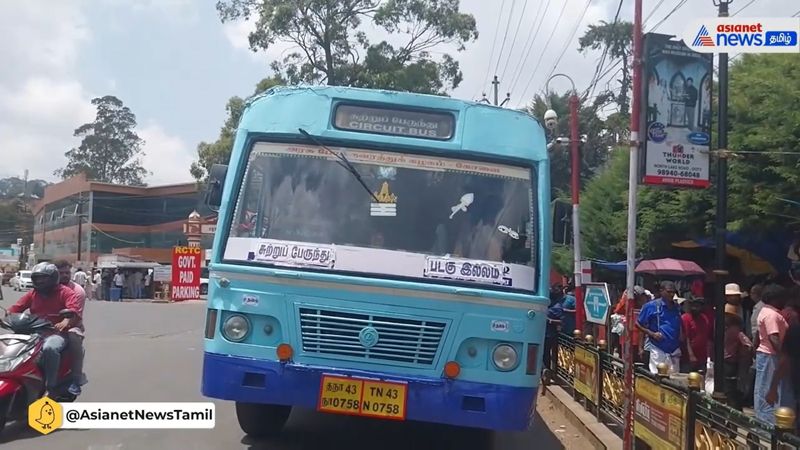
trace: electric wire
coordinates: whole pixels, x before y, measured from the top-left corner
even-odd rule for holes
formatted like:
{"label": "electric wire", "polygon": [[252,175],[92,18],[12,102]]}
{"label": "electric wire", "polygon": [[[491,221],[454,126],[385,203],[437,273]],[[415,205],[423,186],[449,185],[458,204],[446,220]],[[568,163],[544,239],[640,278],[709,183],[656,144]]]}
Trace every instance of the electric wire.
{"label": "electric wire", "polygon": [[503,0],[500,11],[498,15],[498,19],[496,24],[494,37],[489,60],[487,63],[487,67],[486,72],[483,83],[479,87],[478,92],[472,97],[477,97],[477,94],[484,89],[488,80],[489,75],[491,66],[491,61],[493,60],[496,47],[497,39],[499,32],[499,28],[501,21],[502,17],[502,13],[505,4],[505,0]]}
{"label": "electric wire", "polygon": [[[535,31],[528,37],[532,37],[526,46],[528,47],[524,52],[524,57],[519,60],[518,63],[513,72],[515,74],[512,80],[510,92],[514,92],[515,89],[523,73],[527,61],[533,48],[535,41],[542,26],[551,2],[551,0],[547,0],[544,10],[541,16],[539,17],[537,9],[537,17],[539,21],[537,26],[535,18],[534,23]],[[541,8],[541,1],[540,6]]]}
{"label": "electric wire", "polygon": [[548,47],[554,36],[562,17],[568,3],[569,2],[565,0],[563,4],[557,19],[556,19],[553,31],[548,37],[548,39],[542,48],[536,63],[534,65],[534,69],[531,74],[519,98],[524,98],[525,94],[528,90],[535,77],[542,59]]}
{"label": "electric wire", "polygon": [[680,0],[678,4],[660,21],[654,26],[650,29],[649,28],[648,32],[652,32],[654,31],[659,27],[676,12],[684,5],[686,4],[688,0]]}
{"label": "electric wire", "polygon": [[750,6],[756,2],[758,0],[751,0],[729,17],[732,17],[737,15]]}
{"label": "electric wire", "polygon": [[548,74],[546,79],[549,79],[554,73],[567,50],[571,45],[575,35],[583,20],[593,0],[587,0],[586,4],[580,16],[576,22],[570,34],[569,38],[565,40],[565,44],[563,47],[561,52],[552,68]]}
{"label": "electric wire", "polygon": [[[595,72],[586,90],[582,96],[585,97],[593,95],[597,84],[599,81],[599,75],[604,66],[609,50],[610,46],[608,42],[604,49],[599,63],[596,68]],[[618,22],[624,0],[620,0],[615,16],[609,31],[609,35],[613,36],[614,30]]]}
{"label": "electric wire", "polygon": [[528,0],[524,0],[523,7],[518,20],[517,26],[512,39],[512,44],[507,57],[506,62],[503,68],[500,79],[505,81],[505,75],[507,71],[508,66],[511,60],[513,53],[517,40],[518,34],[520,30],[522,22],[525,16],[525,12],[527,7]]}
{"label": "electric wire", "polygon": [[500,50],[495,67],[494,72],[495,76],[497,75],[500,64],[503,57],[503,54],[507,40],[514,11],[516,4],[516,0],[512,0],[512,2],[508,17]]}

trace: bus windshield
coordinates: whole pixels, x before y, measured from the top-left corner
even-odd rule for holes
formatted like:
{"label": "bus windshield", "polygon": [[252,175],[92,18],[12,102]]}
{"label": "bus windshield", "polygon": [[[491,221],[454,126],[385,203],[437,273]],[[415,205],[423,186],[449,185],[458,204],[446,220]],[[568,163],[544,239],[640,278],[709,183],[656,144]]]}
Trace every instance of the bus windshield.
{"label": "bus windshield", "polygon": [[225,260],[244,260],[256,263],[312,267],[336,270],[397,276],[495,284],[519,289],[534,290],[534,261],[532,248],[534,196],[531,169],[499,164],[388,152],[340,148],[330,149],[346,158],[361,176],[369,190],[364,188],[338,157],[322,147],[267,143],[256,143],[251,151],[236,205],[225,253]]}

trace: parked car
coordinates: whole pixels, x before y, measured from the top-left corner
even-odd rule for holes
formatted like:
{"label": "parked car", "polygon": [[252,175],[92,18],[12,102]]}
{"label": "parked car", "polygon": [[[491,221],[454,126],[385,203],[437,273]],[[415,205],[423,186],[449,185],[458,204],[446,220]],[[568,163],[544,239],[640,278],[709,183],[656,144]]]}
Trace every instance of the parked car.
{"label": "parked car", "polygon": [[10,284],[12,288],[16,291],[28,290],[33,288],[31,277],[31,271],[26,270],[24,271],[19,271],[13,279],[12,277]]}
{"label": "parked car", "polygon": [[200,295],[208,295],[209,269],[206,267],[201,268],[200,289]]}

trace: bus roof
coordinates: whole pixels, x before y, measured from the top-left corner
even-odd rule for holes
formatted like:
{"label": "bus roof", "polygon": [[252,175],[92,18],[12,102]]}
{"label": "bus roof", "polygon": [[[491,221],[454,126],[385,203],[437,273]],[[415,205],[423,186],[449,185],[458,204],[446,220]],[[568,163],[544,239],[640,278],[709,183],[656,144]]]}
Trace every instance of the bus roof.
{"label": "bus roof", "polygon": [[[367,141],[400,149],[420,149],[456,158],[459,154],[527,161],[540,161],[547,158],[545,135],[544,130],[539,121],[524,112],[496,107],[485,103],[471,102],[440,96],[381,90],[328,86],[282,86],[273,88],[249,100],[238,129],[250,133],[267,133],[279,135],[299,135],[298,128],[302,128],[310,134],[341,142]],[[450,140],[440,140],[342,130],[333,126],[334,107],[342,102],[371,107],[384,107],[449,113],[455,116],[456,127]]]}

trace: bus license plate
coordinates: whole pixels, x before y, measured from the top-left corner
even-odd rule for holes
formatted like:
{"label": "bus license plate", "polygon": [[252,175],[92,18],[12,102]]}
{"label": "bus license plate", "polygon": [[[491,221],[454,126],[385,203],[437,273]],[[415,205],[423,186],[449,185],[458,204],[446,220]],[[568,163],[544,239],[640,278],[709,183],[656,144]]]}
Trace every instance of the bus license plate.
{"label": "bus license plate", "polygon": [[368,381],[344,377],[332,376],[322,376],[318,407],[319,411],[334,413],[374,417],[386,419],[404,420],[406,416],[407,384],[400,383]]}

